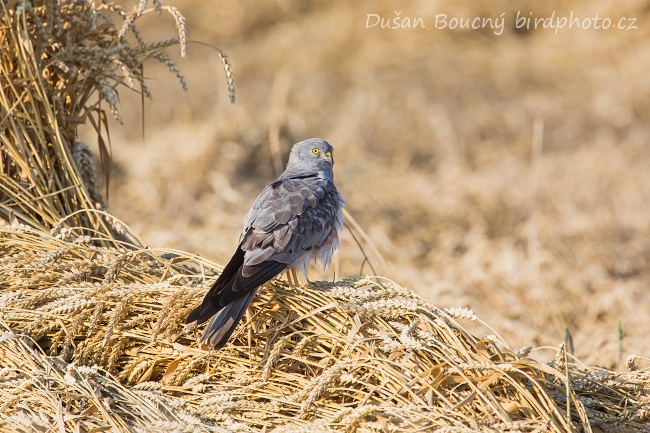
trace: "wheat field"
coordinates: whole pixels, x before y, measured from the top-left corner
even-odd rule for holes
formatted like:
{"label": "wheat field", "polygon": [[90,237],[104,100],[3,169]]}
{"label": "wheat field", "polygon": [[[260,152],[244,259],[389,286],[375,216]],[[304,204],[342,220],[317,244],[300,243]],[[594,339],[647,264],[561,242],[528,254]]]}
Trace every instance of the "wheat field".
{"label": "wheat field", "polygon": [[[188,0],[141,2],[9,1],[2,8],[0,192],[0,431],[393,432],[648,432],[648,284],[650,175],[647,145],[647,9],[636,0],[614,7],[605,2],[547,3],[530,8],[537,16],[577,14],[635,18],[636,31],[522,30],[511,27],[518,7],[505,2],[401,3],[399,12],[386,2],[243,2],[210,7]],[[308,136],[323,136],[335,146],[337,183],[348,201],[348,221],[335,274],[313,272],[318,282],[291,285],[280,278],[263,287],[229,345],[217,353],[197,347],[198,328],[183,323],[236,245],[242,219],[263,183],[281,171],[290,144]],[[491,31],[436,30],[430,26],[441,12],[451,16],[508,16],[509,22],[500,36]],[[426,21],[428,29],[364,28],[368,13],[392,18],[398,13]]]}
{"label": "wheat field", "polygon": [[[278,1],[251,8],[249,3],[221,4],[215,10],[184,0],[176,3],[186,16],[191,38],[218,45],[230,54],[238,85],[237,104],[230,104],[218,60],[202,47],[190,47],[186,61],[180,61],[190,90],[185,92],[151,64],[153,102],[145,107],[145,137],[143,141],[138,97],[122,95],[125,126],[111,130],[122,146],[114,148],[115,171],[110,201],[111,209],[152,245],[177,248],[225,263],[237,242],[243,219],[261,186],[280,172],[291,144],[309,136],[322,136],[335,146],[337,184],[348,201],[348,210],[368,234],[388,265],[371,256],[374,271],[368,265],[348,232],[342,241],[340,275],[371,273],[385,275],[440,306],[469,306],[493,326],[514,346],[557,346],[570,332],[575,354],[586,362],[621,369],[628,353],[650,354],[646,333],[650,304],[646,295],[650,274],[648,204],[650,200],[650,156],[647,145],[650,91],[645,73],[650,67],[647,43],[649,18],[643,2],[580,1],[570,6],[558,1],[522,5],[505,2],[401,2],[401,16],[423,17],[428,29],[384,30],[364,27],[369,12],[392,18],[397,7],[387,2]],[[513,30],[517,10],[540,16],[564,16],[636,17],[637,30]],[[505,32],[435,30],[435,14],[462,17],[507,17]]]}

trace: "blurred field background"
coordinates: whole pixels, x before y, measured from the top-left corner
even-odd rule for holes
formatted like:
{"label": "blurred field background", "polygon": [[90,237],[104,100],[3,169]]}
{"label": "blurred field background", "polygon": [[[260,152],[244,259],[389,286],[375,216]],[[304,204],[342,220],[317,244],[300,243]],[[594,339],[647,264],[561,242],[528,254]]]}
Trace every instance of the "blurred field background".
{"label": "blurred field background", "polygon": [[[648,147],[650,108],[650,7],[646,1],[511,2],[501,1],[275,1],[207,2],[177,0],[172,3],[185,15],[190,38],[221,47],[230,57],[236,77],[237,103],[231,106],[219,59],[211,49],[191,44],[187,58],[178,62],[191,90],[185,94],[163,66],[150,64],[145,70],[155,100],[145,102],[145,138],[143,142],[139,95],[121,92],[124,126],[111,128],[114,158],[109,209],[151,245],[192,251],[225,265],[236,245],[244,216],[260,188],[282,170],[290,144],[308,137],[323,137],[334,145],[336,182],[349,203],[347,207],[387,260],[385,269],[374,259],[375,271],[413,289],[440,307],[469,306],[513,347],[559,345],[570,330],[577,356],[586,363],[623,369],[628,353],[649,354],[650,299],[647,294],[650,277],[650,154]],[[518,10],[537,17],[562,16],[636,18],[637,30],[515,30],[513,21]],[[505,12],[506,28],[499,37],[490,30],[436,30],[435,15],[445,12],[450,17],[496,17]],[[348,231],[341,248],[340,276],[372,272]],[[421,17],[428,28],[393,30],[365,27],[367,13],[393,19],[397,10],[401,17]],[[149,35],[172,30],[151,15],[140,22],[150,21]]]}

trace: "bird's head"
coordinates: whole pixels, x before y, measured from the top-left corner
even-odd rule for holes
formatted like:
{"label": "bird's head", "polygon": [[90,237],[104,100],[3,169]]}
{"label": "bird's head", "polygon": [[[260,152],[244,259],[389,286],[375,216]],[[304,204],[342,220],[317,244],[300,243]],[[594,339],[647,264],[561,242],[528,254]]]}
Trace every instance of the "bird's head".
{"label": "bird's head", "polygon": [[334,163],[332,146],[325,140],[317,138],[311,138],[294,144],[292,148],[287,166],[287,171],[314,172],[331,172]]}

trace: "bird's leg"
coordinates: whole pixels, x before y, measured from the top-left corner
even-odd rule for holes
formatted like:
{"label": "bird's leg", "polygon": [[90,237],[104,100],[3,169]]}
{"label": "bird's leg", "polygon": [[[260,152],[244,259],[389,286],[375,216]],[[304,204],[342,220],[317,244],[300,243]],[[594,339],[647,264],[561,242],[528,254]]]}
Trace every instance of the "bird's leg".
{"label": "bird's leg", "polygon": [[292,269],[287,269],[285,272],[287,280],[288,283],[293,286],[298,286],[299,282],[295,268],[290,268]]}
{"label": "bird's leg", "polygon": [[299,280],[297,276],[297,273],[295,268],[292,268],[291,270],[291,274],[293,278],[295,287],[296,286],[299,285]]}
{"label": "bird's leg", "polygon": [[289,285],[293,285],[293,284],[290,271],[288,268],[285,272],[285,274],[287,281]]}

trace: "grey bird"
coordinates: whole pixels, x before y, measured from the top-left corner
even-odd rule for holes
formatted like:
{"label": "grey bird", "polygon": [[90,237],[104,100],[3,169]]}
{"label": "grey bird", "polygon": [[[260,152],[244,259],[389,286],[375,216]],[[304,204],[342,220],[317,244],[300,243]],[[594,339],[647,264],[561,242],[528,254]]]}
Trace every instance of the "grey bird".
{"label": "grey bird", "polygon": [[218,350],[224,346],[253,299],[259,287],[284,271],[300,271],[307,277],[308,266],[311,260],[319,259],[325,269],[330,265],[333,253],[339,247],[339,235],[343,225],[343,208],[346,202],[335,186],[333,174],[333,148],[327,141],[316,138],[311,138],[295,144],[292,148],[285,171],[275,180],[267,184],[255,201],[245,221],[239,244],[234,254],[199,306],[188,315],[186,323],[209,321],[200,339],[201,343]]}

